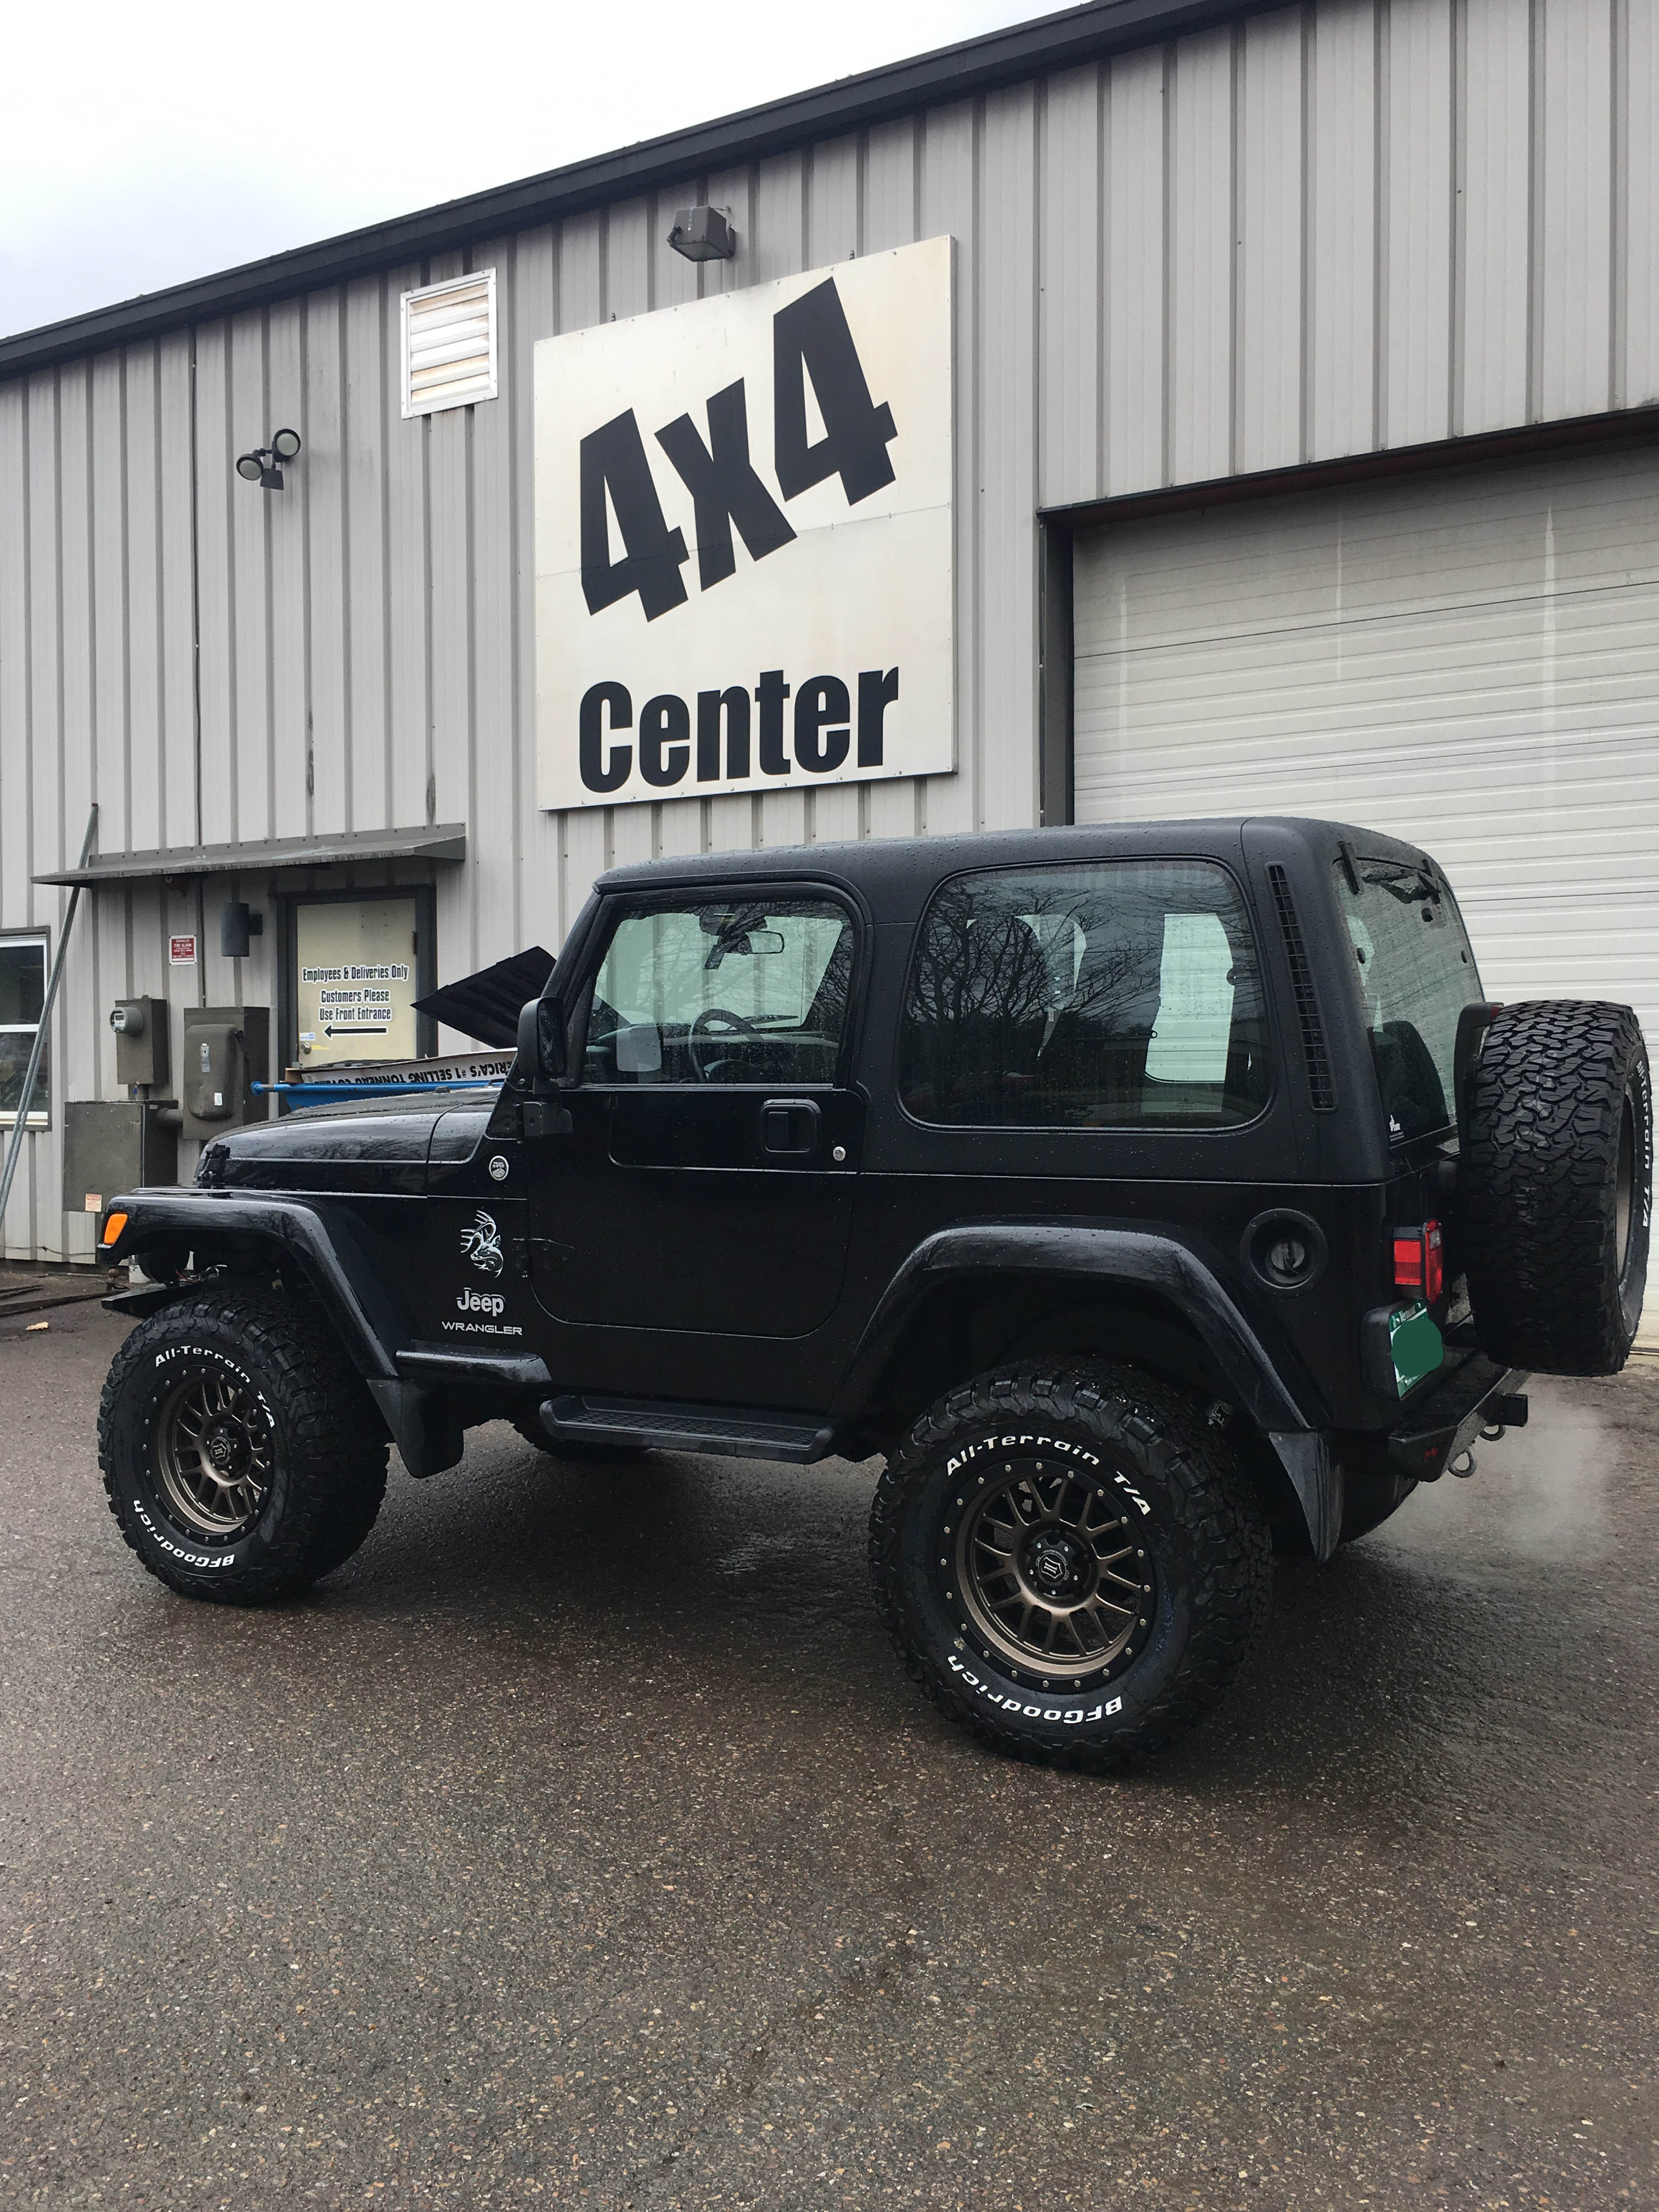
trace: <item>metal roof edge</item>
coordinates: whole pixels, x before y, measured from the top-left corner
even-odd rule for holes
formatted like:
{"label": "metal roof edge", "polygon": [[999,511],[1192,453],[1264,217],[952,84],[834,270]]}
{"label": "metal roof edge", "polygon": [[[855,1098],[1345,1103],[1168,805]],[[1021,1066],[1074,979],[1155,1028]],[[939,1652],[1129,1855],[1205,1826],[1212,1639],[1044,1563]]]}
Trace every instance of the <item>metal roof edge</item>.
{"label": "metal roof edge", "polygon": [[1139,46],[1156,44],[1282,3],[1282,0],[1088,0],[1086,3],[529,178],[0,339],[0,380],[274,301],[574,214],[581,210],[760,159],[798,144],[854,131],[918,108],[938,106]]}
{"label": "metal roof edge", "polygon": [[467,836],[465,825],[451,823],[423,828],[325,834],[307,837],[248,841],[230,844],[97,855],[84,866],[36,874],[32,879],[37,884],[93,886],[168,878],[242,872],[252,874],[276,867],[316,866],[349,861],[421,860],[453,863],[465,861]]}

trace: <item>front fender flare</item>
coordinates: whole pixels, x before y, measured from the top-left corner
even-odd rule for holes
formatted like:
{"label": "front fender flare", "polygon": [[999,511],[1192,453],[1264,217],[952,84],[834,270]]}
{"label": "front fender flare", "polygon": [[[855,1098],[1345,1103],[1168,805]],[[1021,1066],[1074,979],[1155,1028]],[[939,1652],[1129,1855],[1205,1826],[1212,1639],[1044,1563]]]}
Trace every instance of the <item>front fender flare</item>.
{"label": "front fender flare", "polygon": [[[462,1454],[462,1430],[447,1393],[400,1377],[394,1354],[411,1336],[410,1319],[363,1255],[349,1213],[326,1201],[181,1190],[146,1191],[113,1201],[130,1218],[107,1257],[122,1258],[158,1237],[177,1238],[208,1256],[226,1241],[267,1245],[299,1268],[312,1286],[344,1349],[368,1387],[410,1474],[422,1478],[456,1464]],[[129,1310],[149,1311],[196,1286],[189,1284],[138,1291],[120,1301]]]}
{"label": "front fender flare", "polygon": [[276,1195],[225,1195],[181,1189],[161,1191],[151,1188],[115,1199],[109,1210],[125,1212],[129,1218],[117,1243],[101,1254],[106,1259],[124,1258],[162,1238],[179,1240],[204,1255],[228,1242],[264,1243],[296,1265],[311,1284],[353,1364],[368,1382],[399,1380],[393,1354],[409,1327],[360,1249],[348,1216],[325,1201],[308,1201]]}
{"label": "front fender flare", "polygon": [[1090,1283],[1110,1283],[1157,1292],[1188,1320],[1250,1419],[1269,1441],[1300,1504],[1316,1557],[1328,1559],[1337,1544],[1342,1514],[1342,1475],[1322,1434],[1228,1291],[1199,1256],[1176,1238],[1152,1231],[1103,1226],[1091,1221],[1025,1219],[962,1224],[937,1231],[915,1248],[890,1282],[863,1333],[831,1413],[837,1424],[851,1425],[869,1401],[916,1302],[943,1279],[988,1274],[1040,1274]]}

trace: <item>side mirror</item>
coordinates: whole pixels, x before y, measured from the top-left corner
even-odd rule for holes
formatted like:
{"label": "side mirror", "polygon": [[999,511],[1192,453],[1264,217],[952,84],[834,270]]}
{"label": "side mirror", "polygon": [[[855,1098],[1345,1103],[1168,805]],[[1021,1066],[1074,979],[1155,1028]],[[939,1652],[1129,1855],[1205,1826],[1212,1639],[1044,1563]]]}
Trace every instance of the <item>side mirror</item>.
{"label": "side mirror", "polygon": [[520,1056],[527,1060],[535,1076],[550,1080],[562,1079],[567,1071],[566,1027],[562,1002],[556,998],[527,1001],[522,1007],[519,1019],[517,1042]]}

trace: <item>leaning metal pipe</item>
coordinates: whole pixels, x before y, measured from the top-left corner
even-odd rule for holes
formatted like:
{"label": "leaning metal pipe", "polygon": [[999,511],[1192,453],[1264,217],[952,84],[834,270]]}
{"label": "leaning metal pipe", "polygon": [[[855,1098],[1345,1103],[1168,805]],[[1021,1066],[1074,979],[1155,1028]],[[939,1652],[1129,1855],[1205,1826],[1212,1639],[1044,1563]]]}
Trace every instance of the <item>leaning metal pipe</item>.
{"label": "leaning metal pipe", "polygon": [[[0,1252],[3,1252],[5,1216],[12,1184],[27,1131],[27,1124],[69,941],[82,887],[78,882],[73,885],[46,988],[40,1020],[27,1065],[11,1137],[0,1180]],[[90,811],[78,866],[86,868],[95,832],[99,806],[94,801]]]}

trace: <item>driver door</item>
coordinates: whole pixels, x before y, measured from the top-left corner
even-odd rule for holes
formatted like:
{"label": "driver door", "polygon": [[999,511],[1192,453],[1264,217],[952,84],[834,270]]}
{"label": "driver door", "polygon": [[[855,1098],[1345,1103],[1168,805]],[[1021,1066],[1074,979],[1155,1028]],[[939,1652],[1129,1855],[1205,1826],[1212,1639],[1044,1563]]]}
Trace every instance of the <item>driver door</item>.
{"label": "driver door", "polygon": [[863,1132],[862,1103],[845,1084],[858,931],[852,911],[828,895],[773,896],[741,887],[664,901],[617,901],[594,979],[572,1030],[582,1044],[580,1084],[561,1095],[569,1128],[539,1139],[532,1177],[530,1267],[537,1298],[559,1322],[581,1328],[688,1332],[761,1338],[803,1338],[829,1319],[840,1297]]}

